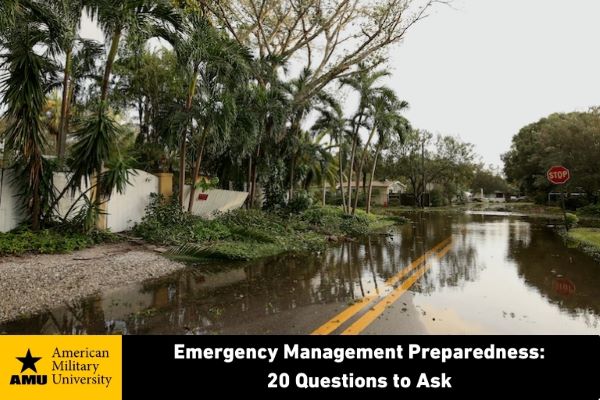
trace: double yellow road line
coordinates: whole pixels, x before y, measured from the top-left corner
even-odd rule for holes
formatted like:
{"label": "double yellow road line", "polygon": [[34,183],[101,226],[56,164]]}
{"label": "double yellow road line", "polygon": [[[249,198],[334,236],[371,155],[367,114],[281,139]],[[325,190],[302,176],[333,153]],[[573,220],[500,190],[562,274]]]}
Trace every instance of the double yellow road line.
{"label": "double yellow road line", "polygon": [[374,299],[378,299],[375,305],[370,308],[359,318],[340,334],[345,335],[356,335],[361,333],[365,329],[374,321],[389,307],[397,300],[421,277],[432,267],[432,263],[427,260],[433,256],[437,259],[444,257],[451,248],[452,237],[448,237],[415,260],[409,265],[393,276],[386,280],[385,284],[392,287],[416,269],[414,273],[400,285],[384,296],[368,296],[363,298],[340,313],[312,332],[312,335],[327,335],[332,333],[368,306]]}

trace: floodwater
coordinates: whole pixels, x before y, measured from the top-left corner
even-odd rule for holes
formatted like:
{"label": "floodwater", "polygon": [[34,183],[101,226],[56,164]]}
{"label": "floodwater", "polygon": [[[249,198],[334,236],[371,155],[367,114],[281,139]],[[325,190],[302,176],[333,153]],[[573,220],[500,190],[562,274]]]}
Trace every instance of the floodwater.
{"label": "floodwater", "polygon": [[281,256],[255,262],[196,266],[158,280],[121,288],[28,318],[0,325],[0,332],[13,333],[128,334],[308,334],[316,331],[320,333],[401,334],[600,334],[600,264],[588,256],[566,246],[558,235],[544,226],[531,223],[524,218],[506,215],[469,215],[434,213],[410,213],[412,223],[390,229],[387,234],[375,235],[360,241],[335,245],[322,254]]}

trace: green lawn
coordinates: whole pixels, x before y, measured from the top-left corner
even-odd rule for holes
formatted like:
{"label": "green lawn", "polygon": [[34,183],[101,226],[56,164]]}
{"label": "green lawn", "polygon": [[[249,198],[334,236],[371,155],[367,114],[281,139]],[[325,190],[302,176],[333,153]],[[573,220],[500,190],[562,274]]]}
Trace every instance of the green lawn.
{"label": "green lawn", "polygon": [[582,243],[586,245],[594,247],[600,250],[600,229],[596,228],[578,228],[570,230],[569,234],[570,238]]}

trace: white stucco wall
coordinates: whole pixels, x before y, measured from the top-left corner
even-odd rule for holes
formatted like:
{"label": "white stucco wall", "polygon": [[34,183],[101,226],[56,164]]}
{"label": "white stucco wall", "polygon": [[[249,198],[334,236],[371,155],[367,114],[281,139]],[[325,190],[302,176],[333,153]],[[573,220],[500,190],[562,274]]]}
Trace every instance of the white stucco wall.
{"label": "white stucco wall", "polygon": [[[206,218],[213,218],[217,212],[225,212],[241,208],[243,205],[248,195],[248,192],[242,192],[223,190],[214,189],[203,192],[196,190],[196,200],[192,212],[194,214]],[[186,209],[189,202],[190,186],[186,185],[184,192],[185,201],[184,202]],[[206,200],[198,200],[198,196],[202,193],[207,195]]]}
{"label": "white stucco wall", "polygon": [[25,216],[21,208],[22,207],[21,200],[17,196],[18,190],[12,182],[14,178],[12,171],[0,168],[0,232],[6,232],[16,228]]}
{"label": "white stucco wall", "polygon": [[150,201],[150,193],[158,193],[159,189],[158,184],[159,180],[156,176],[140,170],[135,170],[135,174],[130,175],[130,184],[126,189],[124,193],[120,194],[114,191],[107,205],[107,227],[113,232],[121,232],[130,229],[144,217],[146,208]]}

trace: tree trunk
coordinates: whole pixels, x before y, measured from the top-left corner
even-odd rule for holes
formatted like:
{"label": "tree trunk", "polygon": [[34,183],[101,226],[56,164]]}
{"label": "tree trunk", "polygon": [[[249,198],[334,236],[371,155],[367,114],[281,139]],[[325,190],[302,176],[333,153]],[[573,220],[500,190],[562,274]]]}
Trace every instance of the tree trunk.
{"label": "tree trunk", "polygon": [[295,171],[296,155],[295,152],[292,156],[291,162],[290,175],[290,185],[288,202],[292,200],[293,199],[295,182]]}
{"label": "tree trunk", "polygon": [[180,138],[179,159],[179,177],[178,181],[179,189],[179,202],[182,208],[183,206],[184,198],[183,196],[185,184],[185,179],[186,173],[185,169],[186,165],[186,153],[187,149],[186,136],[187,128],[183,130],[182,138]]}
{"label": "tree trunk", "polygon": [[[34,166],[34,168],[38,170],[35,174],[32,184],[32,211],[31,215],[32,219],[32,230],[36,232],[40,230],[41,226],[40,220],[41,214],[41,209],[40,180],[42,173],[40,168]],[[41,158],[39,162],[41,165]]]}
{"label": "tree trunk", "polygon": [[[186,161],[187,143],[186,138],[187,126],[182,132],[179,153],[179,203],[183,209],[184,203],[184,194],[186,171]],[[188,89],[188,96],[186,100],[185,110],[188,114],[191,110],[193,99],[195,93],[197,81],[197,74],[198,70],[195,66],[193,76]]]}
{"label": "tree trunk", "polygon": [[[343,210],[346,214],[349,211],[346,206],[345,196],[343,182],[344,184],[343,175],[343,158],[342,149],[341,138],[338,138],[339,149],[338,151],[339,163],[339,167],[338,172],[339,170],[340,186],[340,191],[342,199],[342,204]],[[336,187],[333,189],[337,191]]]}
{"label": "tree trunk", "polygon": [[189,199],[188,206],[188,212],[191,213],[193,208],[193,205],[195,201],[196,187],[196,183],[199,177],[200,169],[202,161],[205,144],[208,129],[205,125],[203,132],[199,145],[198,154],[193,173],[192,182]]}
{"label": "tree trunk", "polygon": [[349,166],[349,173],[347,179],[348,179],[347,188],[347,211],[349,214],[351,210],[352,198],[352,188],[351,190],[354,165],[355,154],[357,146],[358,138],[356,135],[353,139],[353,143],[352,145]]}
{"label": "tree trunk", "polygon": [[72,66],[72,49],[68,49],[66,53],[62,93],[61,111],[59,125],[59,130],[57,144],[57,156],[60,164],[64,159],[66,151],[67,125],[67,114],[69,101],[70,85],[70,77]]}
{"label": "tree trunk", "polygon": [[[113,65],[116,58],[120,41],[122,34],[121,30],[117,29],[112,36],[110,49],[107,58],[102,82],[99,112],[105,112],[104,106],[102,103],[106,102],[108,98],[108,89]],[[101,178],[100,176],[104,167],[100,165],[100,170],[94,172],[96,179],[96,189],[93,193],[93,202],[95,206],[99,208],[102,203],[102,190],[100,182]]]}
{"label": "tree trunk", "polygon": [[364,150],[361,157],[359,164],[357,173],[356,186],[356,196],[354,200],[354,204],[353,205],[351,214],[354,216],[358,205],[358,194],[360,179],[360,175],[362,171],[368,150],[369,147],[375,132],[375,127],[373,127],[369,135],[368,140],[364,147]]}
{"label": "tree trunk", "polygon": [[[257,166],[258,162],[254,162],[252,165],[251,174],[251,182],[250,203],[250,208],[253,208],[254,206],[255,197],[256,193],[257,171]],[[260,156],[260,149],[261,147],[259,142],[257,149],[256,156],[256,160],[258,160]]]}
{"label": "tree trunk", "polygon": [[[351,189],[354,167],[355,155],[358,143],[360,129],[363,119],[363,110],[359,114],[357,123],[353,131],[353,142],[351,150],[349,170],[347,190],[347,200],[348,204],[347,207],[347,211],[349,214],[351,209],[352,203],[352,193]],[[358,187],[357,189],[357,196],[358,194]]]}
{"label": "tree trunk", "polygon": [[368,193],[367,197],[366,210],[367,214],[369,214],[371,209],[372,187],[378,159],[379,154],[381,150],[380,146],[378,144],[377,149],[374,157],[368,188]]}
{"label": "tree trunk", "polygon": [[121,30],[117,29],[113,34],[111,41],[111,46],[108,54],[102,83],[101,92],[101,96],[100,100],[103,102],[107,100],[108,96],[108,89],[113,65],[117,54],[120,41],[122,34]]}
{"label": "tree trunk", "polygon": [[250,197],[252,181],[252,156],[249,157],[248,166],[247,184],[246,189],[248,193],[249,193],[248,198],[246,205],[248,209],[251,207],[250,201]]}
{"label": "tree trunk", "polygon": [[322,205],[325,206],[326,204],[326,181],[323,176],[322,179]]}

